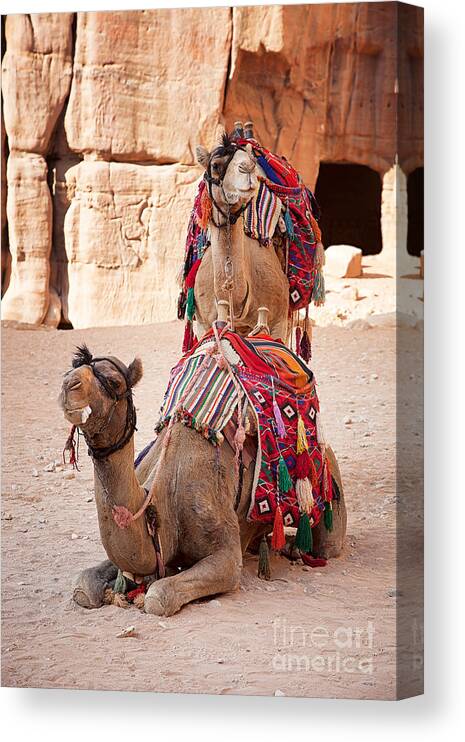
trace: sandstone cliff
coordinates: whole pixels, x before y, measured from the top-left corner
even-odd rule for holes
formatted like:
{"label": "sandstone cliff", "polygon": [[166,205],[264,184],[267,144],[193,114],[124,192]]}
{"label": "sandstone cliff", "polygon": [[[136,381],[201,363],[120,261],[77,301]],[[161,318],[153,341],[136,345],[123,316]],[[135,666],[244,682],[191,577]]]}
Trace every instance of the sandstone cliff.
{"label": "sandstone cliff", "polygon": [[[257,134],[264,144],[289,157],[313,187],[321,161],[365,163],[383,175],[392,165],[398,151],[406,173],[422,163],[422,139],[418,132],[422,104],[415,84],[422,75],[422,17],[413,9],[400,11],[397,3],[352,4],[48,14],[7,16],[5,26],[6,49],[2,63],[4,130],[2,126],[2,183],[2,252],[3,318],[34,323],[71,323],[74,327],[151,322],[175,317],[176,271],[181,260],[187,219],[200,172],[193,155],[197,142],[211,147],[219,122],[231,126],[235,118],[253,118]],[[396,117],[402,122],[402,146],[397,145]],[[396,33],[401,19],[403,32]]]}

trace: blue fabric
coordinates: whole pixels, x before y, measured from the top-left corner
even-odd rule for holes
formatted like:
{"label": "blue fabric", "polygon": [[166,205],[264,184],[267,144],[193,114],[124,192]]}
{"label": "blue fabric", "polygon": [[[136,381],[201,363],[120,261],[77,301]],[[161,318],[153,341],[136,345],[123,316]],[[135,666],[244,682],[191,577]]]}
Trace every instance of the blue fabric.
{"label": "blue fabric", "polygon": [[138,466],[148,453],[155,442],[155,439],[149,443],[138,455],[134,463],[134,468],[137,468]]}

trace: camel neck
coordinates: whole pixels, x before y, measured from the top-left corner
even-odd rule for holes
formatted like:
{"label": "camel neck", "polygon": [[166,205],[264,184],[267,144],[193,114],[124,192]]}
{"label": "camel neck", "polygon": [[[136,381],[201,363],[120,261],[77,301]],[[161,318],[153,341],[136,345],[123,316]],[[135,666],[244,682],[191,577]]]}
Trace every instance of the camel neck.
{"label": "camel neck", "polygon": [[229,300],[231,290],[235,309],[239,308],[246,299],[248,292],[248,262],[245,247],[244,231],[242,217],[234,225],[218,227],[210,223],[210,232],[213,268],[214,274],[214,288],[216,300]]}
{"label": "camel neck", "polygon": [[136,513],[143,503],[146,495],[145,491],[140,485],[134,472],[134,437],[126,445],[102,461],[94,460],[94,485],[101,540],[109,559],[121,569],[137,574],[151,574],[155,572],[156,564],[156,556],[152,540],[148,532],[144,514],[126,528],[119,528],[113,517],[113,507],[117,505],[124,506],[132,513]]}

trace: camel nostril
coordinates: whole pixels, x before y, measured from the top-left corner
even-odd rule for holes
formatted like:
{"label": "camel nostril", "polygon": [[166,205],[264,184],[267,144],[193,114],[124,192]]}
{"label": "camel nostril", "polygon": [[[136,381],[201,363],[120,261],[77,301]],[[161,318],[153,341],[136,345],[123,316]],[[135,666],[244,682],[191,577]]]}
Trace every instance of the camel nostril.
{"label": "camel nostril", "polygon": [[77,389],[82,385],[81,381],[78,380],[73,382],[68,386],[68,391],[73,391]]}

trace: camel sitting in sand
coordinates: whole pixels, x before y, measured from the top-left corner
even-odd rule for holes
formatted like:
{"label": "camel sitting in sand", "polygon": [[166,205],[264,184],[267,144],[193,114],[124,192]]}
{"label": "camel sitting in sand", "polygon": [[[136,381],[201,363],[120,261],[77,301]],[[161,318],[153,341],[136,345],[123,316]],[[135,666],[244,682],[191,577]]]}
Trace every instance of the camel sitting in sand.
{"label": "camel sitting in sand", "polygon": [[198,145],[196,154],[199,162],[205,169],[209,193],[212,201],[212,208],[209,222],[210,246],[204,255],[195,282],[195,304],[199,338],[203,335],[217,318],[217,302],[223,300],[231,303],[234,314],[234,330],[245,337],[255,328],[259,306],[266,306],[269,311],[268,320],[271,337],[286,339],[288,335],[289,303],[289,284],[280,259],[273,247],[264,247],[257,240],[245,235],[242,219],[238,218],[258,189],[258,174],[262,173],[253,155],[251,143],[240,149],[224,134],[222,144],[210,152]]}
{"label": "camel sitting in sand", "polygon": [[[180,610],[183,605],[200,598],[237,589],[240,582],[243,553],[252,540],[272,528],[246,521],[252,487],[253,465],[245,470],[240,502],[235,510],[234,452],[226,442],[217,449],[195,431],[178,422],[173,425],[169,445],[164,445],[168,429],[164,429],[138,467],[134,470],[134,433],[136,422],[131,390],[142,378],[142,362],[137,358],[127,367],[115,357],[93,359],[87,348],[82,347],[75,356],[72,369],[65,374],[59,399],[66,419],[82,431],[93,460],[95,495],[101,540],[109,560],[80,573],[74,592],[74,600],[83,607],[94,608],[103,606],[105,589],[110,581],[115,579],[119,569],[140,577],[165,572],[160,570],[160,559],[172,574],[153,581],[145,596],[145,612],[167,617]],[[341,495],[340,503],[335,510],[333,531],[329,534],[321,524],[314,528],[314,550],[325,557],[336,556],[341,552],[345,532],[346,516],[340,474],[333,452],[328,449],[332,473]],[[114,515],[120,511],[132,514],[122,528],[116,523]],[[141,513],[148,496],[145,487],[149,490],[150,506]],[[156,466],[162,455],[162,465]]]}

